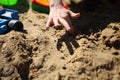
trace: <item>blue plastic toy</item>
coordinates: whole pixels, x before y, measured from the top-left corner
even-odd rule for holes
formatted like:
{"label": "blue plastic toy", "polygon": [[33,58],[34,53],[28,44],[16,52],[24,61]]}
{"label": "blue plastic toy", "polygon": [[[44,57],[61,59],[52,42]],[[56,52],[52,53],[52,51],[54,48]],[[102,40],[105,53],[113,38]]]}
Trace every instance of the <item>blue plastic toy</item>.
{"label": "blue plastic toy", "polygon": [[3,9],[1,10],[0,11],[0,34],[4,34],[11,30],[17,30],[15,31],[22,30],[23,29],[23,25],[22,22],[19,21],[18,11],[17,10],[7,9]]}

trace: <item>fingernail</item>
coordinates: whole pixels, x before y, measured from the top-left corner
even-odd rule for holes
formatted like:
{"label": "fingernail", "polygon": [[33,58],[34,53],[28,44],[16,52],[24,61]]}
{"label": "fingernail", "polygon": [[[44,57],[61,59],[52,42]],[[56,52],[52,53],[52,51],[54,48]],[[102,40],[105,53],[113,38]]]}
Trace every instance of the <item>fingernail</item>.
{"label": "fingernail", "polygon": [[46,27],[46,30],[49,30],[49,27]]}

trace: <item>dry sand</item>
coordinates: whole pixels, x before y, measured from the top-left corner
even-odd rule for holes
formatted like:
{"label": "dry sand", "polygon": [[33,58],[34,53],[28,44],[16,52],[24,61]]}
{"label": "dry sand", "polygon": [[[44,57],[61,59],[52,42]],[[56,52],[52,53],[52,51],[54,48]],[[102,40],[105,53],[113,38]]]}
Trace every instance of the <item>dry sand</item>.
{"label": "dry sand", "polygon": [[19,11],[20,19],[23,23],[24,25],[24,30],[20,32],[16,31],[13,31],[13,30],[8,33],[4,35],[0,35],[0,80],[120,80],[120,7],[110,4],[100,4],[96,6],[95,5],[95,9],[91,8],[86,8],[86,7],[82,5],[85,3],[80,2],[78,7],[78,4],[79,0],[76,0],[76,5],[73,4],[69,2],[67,3],[72,4],[71,10],[72,8],[75,12],[79,10],[80,10],[81,14],[80,18],[76,20],[73,20],[73,24],[75,28],[75,34],[71,35],[67,33],[66,32],[64,28],[59,30],[54,29],[52,26],[49,30],[45,30],[45,27],[44,27],[48,17],[48,15],[46,14],[34,11],[29,7],[29,3],[25,0],[24,1],[20,0],[19,0],[19,4],[15,6],[8,8],[16,9]]}

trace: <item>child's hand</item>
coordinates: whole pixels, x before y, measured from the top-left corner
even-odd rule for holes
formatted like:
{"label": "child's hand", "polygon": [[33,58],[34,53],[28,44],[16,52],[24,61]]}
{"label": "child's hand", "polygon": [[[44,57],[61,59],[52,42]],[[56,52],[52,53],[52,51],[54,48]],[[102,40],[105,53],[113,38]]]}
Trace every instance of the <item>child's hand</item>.
{"label": "child's hand", "polygon": [[55,24],[53,25],[57,28],[61,26],[61,23],[63,25],[68,32],[73,33],[74,32],[73,27],[71,22],[71,18],[78,18],[80,15],[80,13],[74,13],[71,11],[67,9],[62,6],[61,6],[57,5],[59,6],[54,6],[50,8],[50,12],[48,20],[46,24],[46,28],[48,29],[49,28],[51,24]]}

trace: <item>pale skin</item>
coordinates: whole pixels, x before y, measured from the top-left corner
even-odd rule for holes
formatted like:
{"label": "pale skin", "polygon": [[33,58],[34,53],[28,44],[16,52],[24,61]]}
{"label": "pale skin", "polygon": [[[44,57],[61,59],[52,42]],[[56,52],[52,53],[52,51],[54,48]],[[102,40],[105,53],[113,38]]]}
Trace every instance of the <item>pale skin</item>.
{"label": "pale skin", "polygon": [[73,26],[71,22],[71,18],[78,18],[80,15],[80,13],[75,13],[70,10],[67,9],[62,6],[62,0],[49,0],[50,2],[50,11],[47,23],[46,22],[46,26],[47,30],[53,23],[56,29],[57,28],[61,26],[62,24],[66,30],[67,31],[71,33],[74,33]]}

